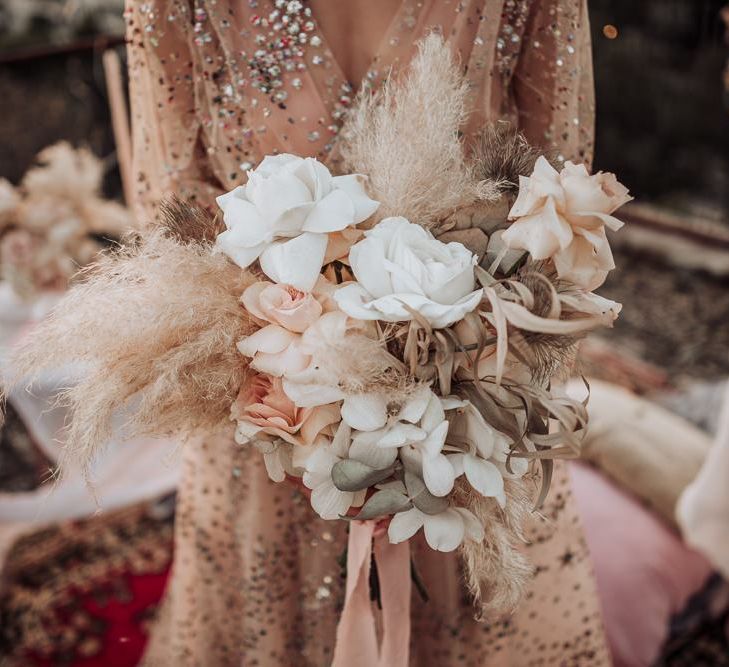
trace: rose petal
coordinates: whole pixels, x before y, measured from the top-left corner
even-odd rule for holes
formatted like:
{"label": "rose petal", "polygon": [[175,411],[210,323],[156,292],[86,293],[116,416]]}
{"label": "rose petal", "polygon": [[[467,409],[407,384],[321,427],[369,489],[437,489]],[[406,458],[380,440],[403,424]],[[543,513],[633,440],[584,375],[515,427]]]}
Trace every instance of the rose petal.
{"label": "rose petal", "polygon": [[277,449],[272,452],[273,453],[264,454],[264,464],[269,477],[272,481],[280,483],[284,481],[285,477],[285,469]]}
{"label": "rose petal", "polygon": [[297,346],[293,344],[285,350],[279,353],[272,354],[259,352],[253,358],[250,364],[251,368],[259,372],[264,373],[273,377],[281,377],[289,373],[296,373],[306,368],[311,360],[310,356],[303,354]]}
{"label": "rose petal", "polygon": [[303,162],[303,158],[289,153],[283,153],[276,155],[266,155],[254,170],[249,170],[248,174],[255,173],[264,176],[268,176],[288,167],[295,167],[298,163]]}
{"label": "rose petal", "polygon": [[[429,291],[428,296],[433,300],[439,303],[446,304],[452,304],[456,302],[473,291],[476,286],[474,272],[474,262],[469,263],[464,269],[434,290]],[[475,256],[470,256],[475,260]],[[452,243],[448,245],[456,245]]]}
{"label": "rose petal", "polygon": [[247,200],[246,193],[246,187],[243,185],[239,185],[232,190],[217,197],[216,202],[220,209],[224,212],[231,201],[235,199]]}
{"label": "rose petal", "polygon": [[263,272],[274,281],[278,283],[288,284],[302,291],[307,292],[311,291],[315,284],[320,273],[327,244],[327,236],[323,234],[305,233],[288,241],[272,243],[261,253],[260,262]]}
{"label": "rose petal", "polygon": [[354,223],[354,206],[346,194],[338,190],[334,190],[316,203],[307,217],[302,227],[302,232],[328,233],[342,230]]}
{"label": "rose petal", "polygon": [[[259,292],[254,292],[251,296],[258,296],[257,310],[263,314],[263,318],[276,323],[291,331],[302,333],[318,319],[322,312],[322,307],[312,294],[293,289],[289,286],[266,283],[266,287]],[[252,288],[248,288],[247,292]]]}
{"label": "rose petal", "polygon": [[389,273],[381,269],[385,260],[386,246],[382,239],[370,236],[355,244],[350,250],[349,259],[352,270],[360,285],[373,297],[381,297],[392,293],[393,289]]}
{"label": "rose petal", "polygon": [[379,202],[372,199],[367,195],[364,185],[367,180],[365,176],[358,174],[352,174],[334,177],[333,182],[334,187],[345,192],[351,200],[354,206],[354,225],[362,222],[371,216],[379,207]]}
{"label": "rose petal", "polygon": [[328,404],[312,408],[307,410],[308,414],[301,426],[300,433],[302,441],[308,445],[313,444],[317,436],[327,427],[333,424],[338,424],[340,420],[340,410],[338,405],[334,404]]}
{"label": "rose petal", "polygon": [[308,157],[297,164],[293,172],[297,178],[306,185],[310,192],[314,201],[320,200],[331,192],[333,179],[327,167],[314,158]]}
{"label": "rose petal", "polygon": [[245,420],[238,420],[234,438],[237,444],[247,444],[252,439],[256,437],[262,430],[260,426],[251,423]]}
{"label": "rose petal", "polygon": [[566,249],[559,252],[554,256],[554,262],[559,276],[589,291],[596,289],[603,284],[610,270],[615,266],[611,250],[603,229],[599,232],[590,232],[583,230],[580,235],[575,235],[573,242]]}
{"label": "rose petal", "polygon": [[337,385],[328,384],[324,382],[317,382],[316,377],[311,374],[307,368],[300,373],[294,374],[288,373],[283,382],[283,389],[287,396],[300,408],[314,407],[331,403],[341,400],[344,396],[341,388]]}
{"label": "rose petal", "polygon": [[548,198],[544,206],[534,214],[517,219],[510,227],[503,232],[501,238],[508,248],[528,250],[533,258],[538,260],[551,258],[556,252],[567,247],[572,240],[573,236],[572,228],[562,216],[556,211],[554,199]]}
{"label": "rose petal", "polygon": [[257,352],[272,353],[279,353],[286,349],[297,337],[297,335],[277,325],[272,324],[261,329],[248,336],[237,343],[237,348],[244,356],[253,357]]}
{"label": "rose petal", "polygon": [[261,293],[273,283],[266,281],[258,281],[244,290],[241,301],[248,312],[255,317],[262,320],[270,321],[261,309],[259,305]]}
{"label": "rose petal", "polygon": [[382,266],[389,274],[392,285],[392,291],[396,293],[409,293],[421,295],[425,295],[424,287],[425,283],[425,268],[419,258],[409,248],[397,247],[397,261],[392,261],[389,259],[383,259]]}
{"label": "rose petal", "polygon": [[571,211],[593,211],[607,213],[611,212],[611,199],[603,189],[598,176],[591,177],[584,164],[577,165],[567,160],[560,175],[560,181],[565,193],[565,209]]}
{"label": "rose petal", "polygon": [[257,208],[247,200],[236,198],[230,198],[227,203],[223,218],[229,233],[228,238],[233,242],[244,247],[254,247],[262,242],[270,240],[273,230],[271,226],[261,215]]}
{"label": "rose petal", "polygon": [[241,268],[246,268],[256,261],[267,245],[265,242],[251,247],[246,247],[242,245],[237,241],[235,232],[231,230],[226,230],[217,236],[215,244],[215,252],[221,252],[227,256]]}
{"label": "rose petal", "polygon": [[273,226],[276,235],[289,236],[300,232],[301,227],[314,204],[312,195],[306,185],[293,174],[282,170],[265,177],[255,171],[251,173],[247,186],[247,196],[250,202],[256,207],[263,219]]}

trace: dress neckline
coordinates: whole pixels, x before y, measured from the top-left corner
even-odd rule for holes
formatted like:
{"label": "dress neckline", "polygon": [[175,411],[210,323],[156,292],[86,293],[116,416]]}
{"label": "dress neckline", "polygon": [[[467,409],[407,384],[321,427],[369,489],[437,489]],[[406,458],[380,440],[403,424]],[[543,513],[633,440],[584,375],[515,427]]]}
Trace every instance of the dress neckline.
{"label": "dress neckline", "polygon": [[377,77],[377,66],[386,54],[388,46],[393,42],[393,34],[402,20],[403,7],[407,4],[405,0],[398,0],[398,5],[386,27],[378,39],[378,44],[362,76],[357,80],[350,80],[345,73],[333,48],[331,40],[318,19],[315,10],[312,6],[312,16],[318,27],[318,34],[326,51],[330,54],[332,66],[336,68],[339,78],[344,81],[356,92],[362,87],[362,83]]}

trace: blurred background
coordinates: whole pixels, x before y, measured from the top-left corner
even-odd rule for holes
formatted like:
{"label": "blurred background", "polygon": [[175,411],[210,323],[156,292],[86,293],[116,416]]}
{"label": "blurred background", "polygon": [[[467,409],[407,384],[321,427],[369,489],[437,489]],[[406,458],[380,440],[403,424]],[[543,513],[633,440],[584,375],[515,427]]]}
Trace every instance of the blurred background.
{"label": "blurred background", "polygon": [[[615,328],[585,341],[580,362],[583,373],[623,387],[686,421],[709,439],[716,433],[720,402],[729,372],[729,49],[727,38],[729,7],[721,0],[590,0],[597,99],[596,169],[615,172],[636,198],[621,212],[627,226],[612,240],[617,267],[600,293],[625,305]],[[25,665],[131,665],[142,655],[147,624],[162,593],[171,558],[174,497],[111,511],[104,520],[80,519],[23,537],[6,556],[0,591],[0,666],[23,645]],[[17,186],[43,149],[64,140],[97,156],[98,200],[123,202],[123,189],[110,109],[109,73],[101,57],[111,49],[125,66],[123,0],[0,0],[0,177]],[[729,665],[725,588],[719,575],[712,574],[676,610],[671,608],[656,665]],[[0,493],[32,492],[47,480],[54,457],[40,447],[12,406],[0,441]],[[96,236],[115,237],[97,228]],[[667,531],[678,534],[668,520]]]}

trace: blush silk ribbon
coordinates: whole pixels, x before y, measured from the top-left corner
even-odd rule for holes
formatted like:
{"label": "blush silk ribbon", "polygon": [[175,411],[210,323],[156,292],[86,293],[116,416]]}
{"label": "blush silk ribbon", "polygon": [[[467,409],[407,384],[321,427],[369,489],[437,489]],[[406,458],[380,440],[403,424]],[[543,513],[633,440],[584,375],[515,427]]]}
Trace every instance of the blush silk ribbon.
{"label": "blush silk ribbon", "polygon": [[[411,581],[409,541],[394,545],[389,543],[386,532],[376,531],[376,521],[351,521],[348,542],[346,591],[345,603],[337,629],[332,667],[407,667],[409,662]],[[377,565],[380,585],[382,609],[382,637],[378,640],[373,604],[370,599],[370,573],[373,549]]]}

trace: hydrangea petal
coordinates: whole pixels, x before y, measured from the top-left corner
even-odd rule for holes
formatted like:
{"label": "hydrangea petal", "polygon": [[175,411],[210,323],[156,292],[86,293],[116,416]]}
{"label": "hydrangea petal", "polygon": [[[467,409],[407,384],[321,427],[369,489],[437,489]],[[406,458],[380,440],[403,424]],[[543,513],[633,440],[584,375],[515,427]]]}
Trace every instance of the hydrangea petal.
{"label": "hydrangea petal", "polygon": [[382,394],[368,393],[370,394],[359,394],[348,396],[344,401],[342,408],[342,418],[351,427],[360,431],[373,431],[381,428],[387,423],[387,397]]}
{"label": "hydrangea petal", "polygon": [[488,497],[495,497],[504,491],[504,483],[503,478],[499,470],[494,463],[472,456],[466,456],[463,461],[464,465],[464,471],[467,479],[471,486],[482,495]]}
{"label": "hydrangea petal", "polygon": [[430,493],[437,497],[443,497],[452,491],[456,477],[454,469],[447,457],[441,454],[435,457],[428,457],[424,456],[422,460],[423,472],[423,479]]}
{"label": "hydrangea petal", "polygon": [[388,536],[390,543],[397,544],[405,541],[413,537],[424,524],[425,515],[415,507],[409,510],[395,514],[390,523],[388,530]]}
{"label": "hydrangea petal", "polygon": [[465,528],[463,519],[459,513],[452,509],[449,509],[437,515],[430,515],[425,518],[424,525],[425,538],[430,547],[436,551],[447,552],[455,550],[463,541],[465,532]]}
{"label": "hydrangea petal", "polygon": [[344,492],[340,491],[334,486],[333,482],[329,481],[321,484],[312,489],[310,500],[312,507],[322,519],[329,520],[337,519],[346,514],[352,504],[354,497],[351,492]]}

